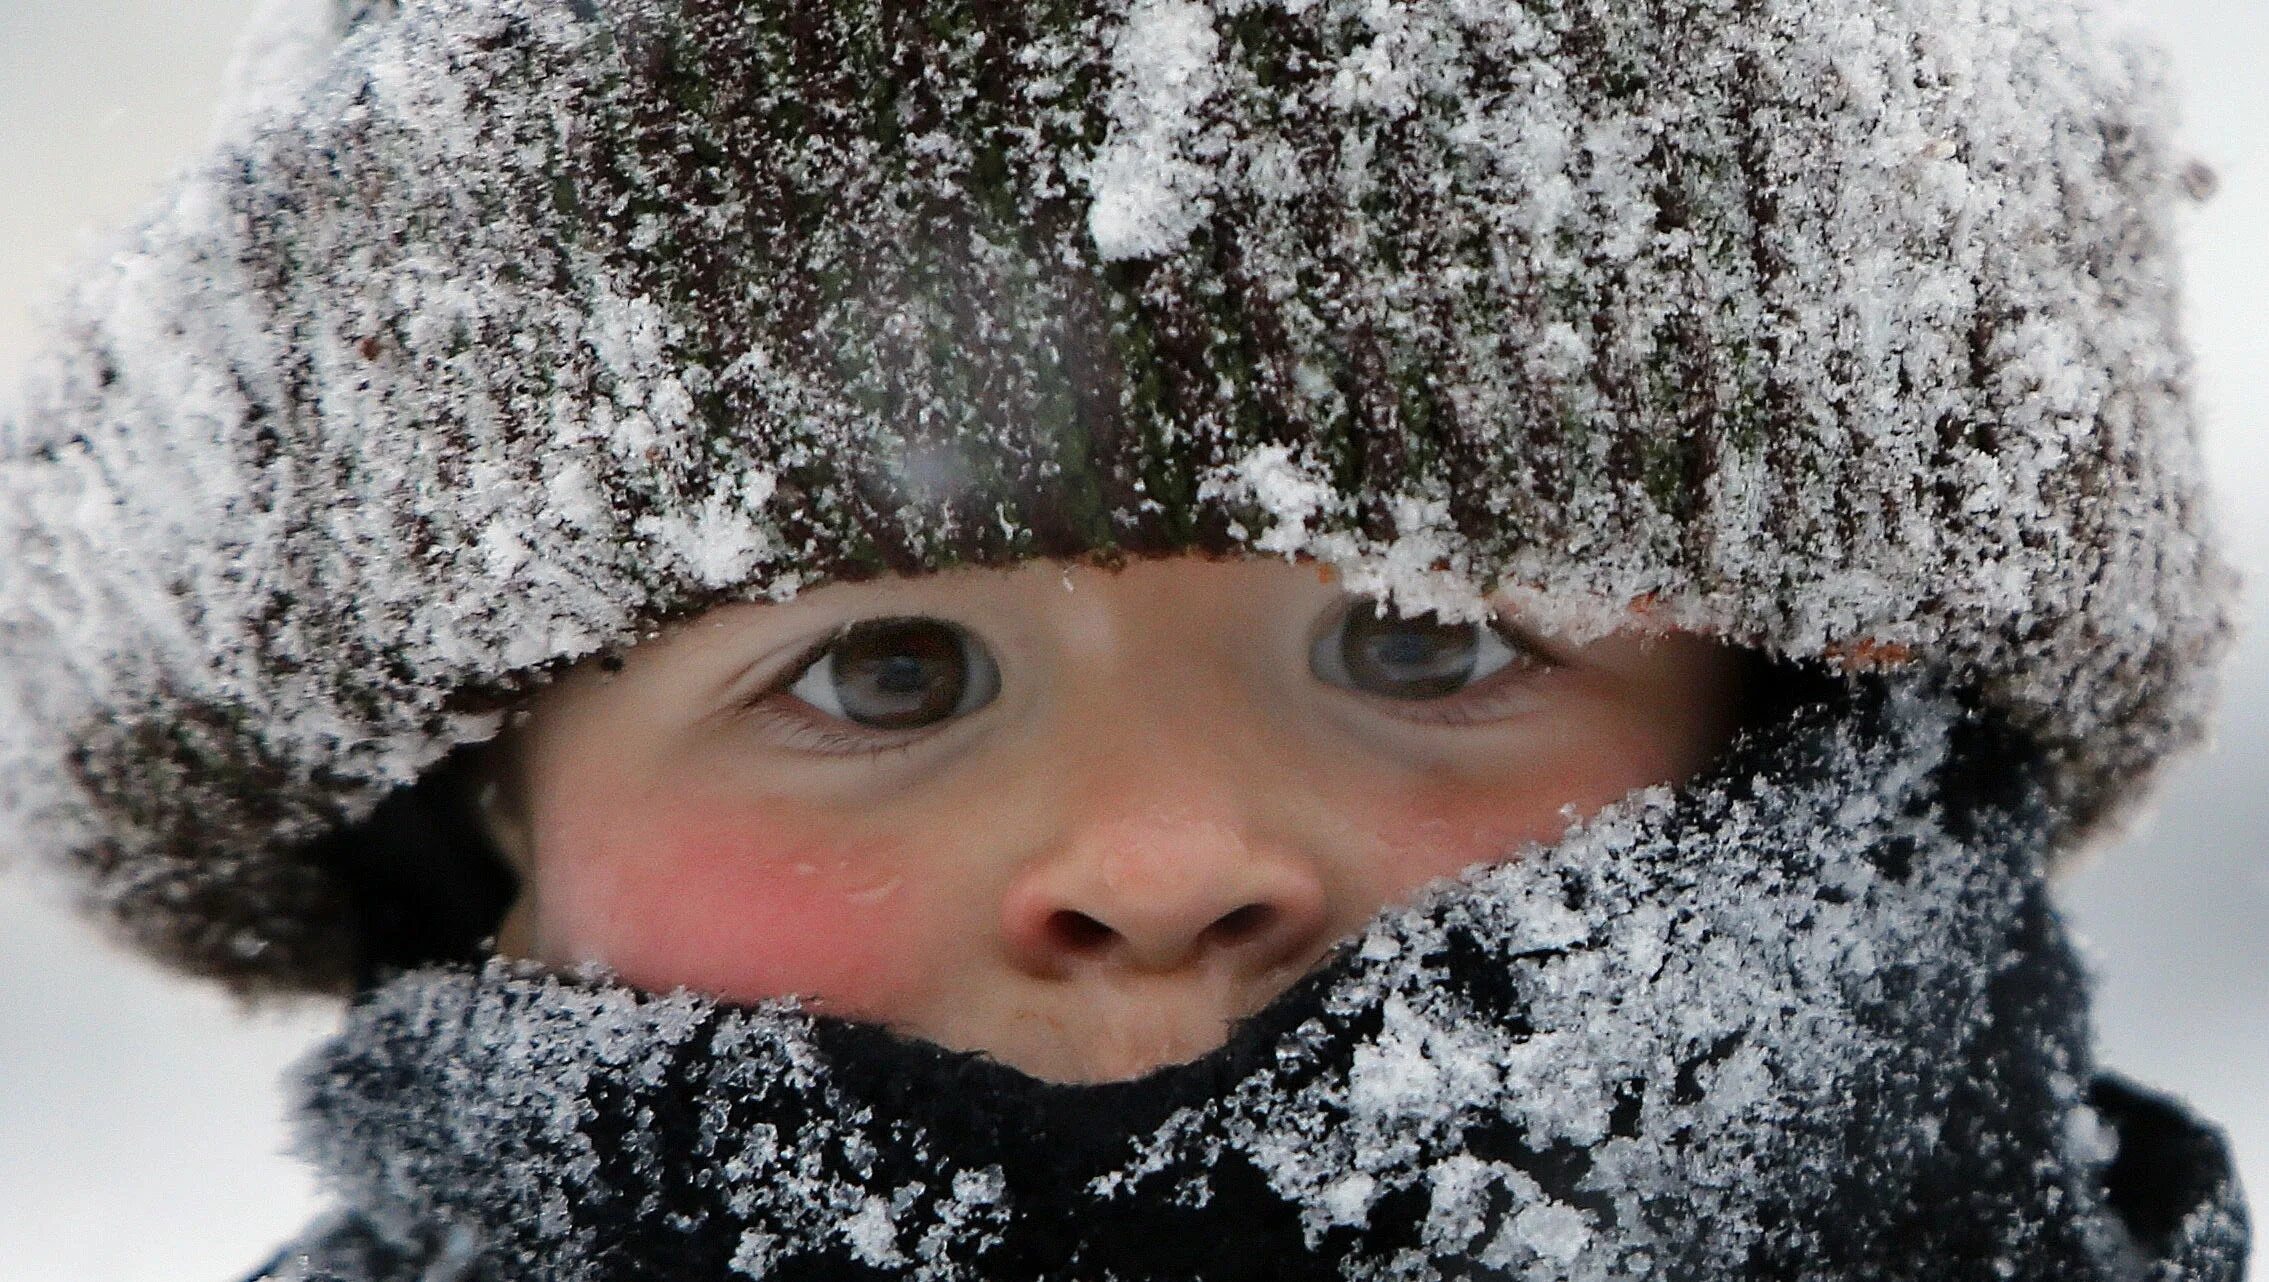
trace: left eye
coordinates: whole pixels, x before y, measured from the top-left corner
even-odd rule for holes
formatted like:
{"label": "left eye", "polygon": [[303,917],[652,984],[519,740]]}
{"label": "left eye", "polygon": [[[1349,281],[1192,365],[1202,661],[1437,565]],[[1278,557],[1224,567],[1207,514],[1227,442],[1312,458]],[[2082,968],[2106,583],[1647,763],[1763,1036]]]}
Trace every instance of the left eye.
{"label": "left eye", "polygon": [[831,641],[788,687],[788,692],[831,717],[875,729],[901,730],[923,728],[971,712],[989,703],[999,690],[999,672],[983,645],[964,630],[933,618],[880,619],[851,626]]}
{"label": "left eye", "polygon": [[1376,600],[1353,601],[1334,627],[1319,637],[1311,652],[1311,669],[1319,679],[1338,687],[1399,700],[1429,700],[1447,697],[1516,663],[1539,664],[1536,654],[1503,634],[1497,626],[1470,622],[1445,622],[1433,617],[1405,618],[1387,614]]}

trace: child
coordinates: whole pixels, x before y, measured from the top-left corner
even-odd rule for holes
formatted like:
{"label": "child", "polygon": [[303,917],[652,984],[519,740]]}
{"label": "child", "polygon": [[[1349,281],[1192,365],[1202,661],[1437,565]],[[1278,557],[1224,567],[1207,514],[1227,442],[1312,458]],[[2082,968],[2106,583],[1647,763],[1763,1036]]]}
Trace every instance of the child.
{"label": "child", "polygon": [[2195,731],[2227,577],[2202,535],[2163,240],[2173,173],[2148,76],[2065,8],[2026,0],[1505,5],[1155,0],[1087,6],[630,0],[360,0],[324,16],[336,43],[275,73],[220,155],[78,295],[0,448],[1,787],[12,828],[87,874],[93,901],[154,952],[240,988],[351,992],[347,1030],[305,1069],[305,1144],[341,1203],[265,1274],[279,1278],[2239,1278],[2245,1230],[2218,1142],[2169,1103],[2093,1073],[2076,974],[2042,879]]}

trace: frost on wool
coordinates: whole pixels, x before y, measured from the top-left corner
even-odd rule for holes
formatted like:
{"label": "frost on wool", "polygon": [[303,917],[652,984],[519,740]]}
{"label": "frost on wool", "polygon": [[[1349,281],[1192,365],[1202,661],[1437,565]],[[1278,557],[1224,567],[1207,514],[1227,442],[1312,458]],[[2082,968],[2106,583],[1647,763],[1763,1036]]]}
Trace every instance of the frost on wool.
{"label": "frost on wool", "polygon": [[2045,746],[2076,825],[2112,810],[2200,724],[2229,581],[2204,528],[2167,229],[2181,186],[2153,64],[2098,33],[2085,8],[2030,0],[1685,0],[1484,5],[1458,0],[1117,0],[1101,6],[704,5],[684,0],[359,0],[329,12],[311,0],[281,48],[214,154],[75,283],[0,435],[0,629],[16,662],[0,685],[0,816],[35,855],[74,864],[150,948],[247,985],[340,983],[343,891],[305,848],[498,723],[496,713],[564,667],[727,599],[781,599],[814,584],[961,565],[1196,552],[1318,557],[1406,606],[1465,615],[1481,592],[1506,589],[1595,628],[1625,609],[1792,657],[1907,656],[1965,683]]}
{"label": "frost on wool", "polygon": [[1111,69],[1117,80],[1109,98],[1110,131],[1086,175],[1093,191],[1088,224],[1097,250],[1104,261],[1161,256],[1181,248],[1207,215],[1207,193],[1230,139],[1208,129],[1199,113],[1217,86],[1219,42],[1211,7],[1196,0],[1141,0],[1128,13],[1112,44]]}
{"label": "frost on wool", "polygon": [[270,116],[293,111],[324,71],[339,42],[352,28],[393,9],[395,0],[266,0],[239,44],[227,72],[221,107],[217,114],[223,141],[241,143]]}

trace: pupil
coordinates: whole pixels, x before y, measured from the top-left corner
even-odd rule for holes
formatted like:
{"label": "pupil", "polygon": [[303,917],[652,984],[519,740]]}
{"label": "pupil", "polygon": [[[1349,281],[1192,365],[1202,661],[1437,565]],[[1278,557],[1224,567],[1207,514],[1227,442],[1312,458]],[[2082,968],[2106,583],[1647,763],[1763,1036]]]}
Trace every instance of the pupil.
{"label": "pupil", "polygon": [[1426,663],[1433,655],[1434,647],[1430,644],[1431,638],[1417,636],[1409,633],[1389,634],[1381,639],[1376,648],[1380,661],[1385,664],[1417,665]]}
{"label": "pupil", "polygon": [[1342,661],[1355,686],[1367,692],[1400,699],[1438,698],[1455,692],[1467,684],[1478,658],[1478,624],[1381,616],[1378,602],[1366,602],[1352,610],[1342,634]]}
{"label": "pupil", "polygon": [[878,667],[877,683],[885,691],[892,694],[918,693],[927,675],[920,660],[902,656],[894,656],[882,662]]}
{"label": "pupil", "polygon": [[967,666],[959,636],[946,625],[932,621],[887,621],[856,626],[837,643],[832,668],[835,694],[849,719],[874,728],[907,729],[933,724],[948,717],[960,706],[967,683]]}

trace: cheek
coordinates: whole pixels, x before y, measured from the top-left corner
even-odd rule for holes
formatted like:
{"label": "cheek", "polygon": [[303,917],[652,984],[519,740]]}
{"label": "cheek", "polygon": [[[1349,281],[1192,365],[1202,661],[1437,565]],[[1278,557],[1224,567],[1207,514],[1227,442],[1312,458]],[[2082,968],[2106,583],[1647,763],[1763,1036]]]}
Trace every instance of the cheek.
{"label": "cheek", "polygon": [[1564,830],[1565,822],[1554,806],[1523,805],[1521,800],[1456,786],[1434,786],[1405,795],[1382,807],[1372,829],[1377,857],[1369,867],[1372,897],[1381,905],[1402,900],[1429,882],[1456,876],[1473,865],[1500,861],[1530,842],[1551,840]]}
{"label": "cheek", "polygon": [[1603,740],[1592,744],[1565,744],[1554,752],[1510,759],[1518,764],[1483,775],[1425,781],[1374,801],[1371,833],[1378,856],[1372,866],[1374,892],[1380,903],[1399,901],[1429,882],[1455,876],[1476,864],[1500,862],[1530,843],[1551,843],[1567,832],[1571,813],[1581,819],[1638,789],[1683,778],[1682,766],[1638,743]]}
{"label": "cheek", "polygon": [[624,808],[637,823],[565,822],[538,845],[539,949],[552,964],[602,961],[632,985],[656,991],[680,986],[743,1003],[794,994],[832,1012],[886,1018],[910,1002],[929,973],[931,914],[916,914],[928,888],[914,884],[907,852],[894,843],[856,840],[834,827],[780,806],[753,807],[699,798],[670,797],[666,803]]}

